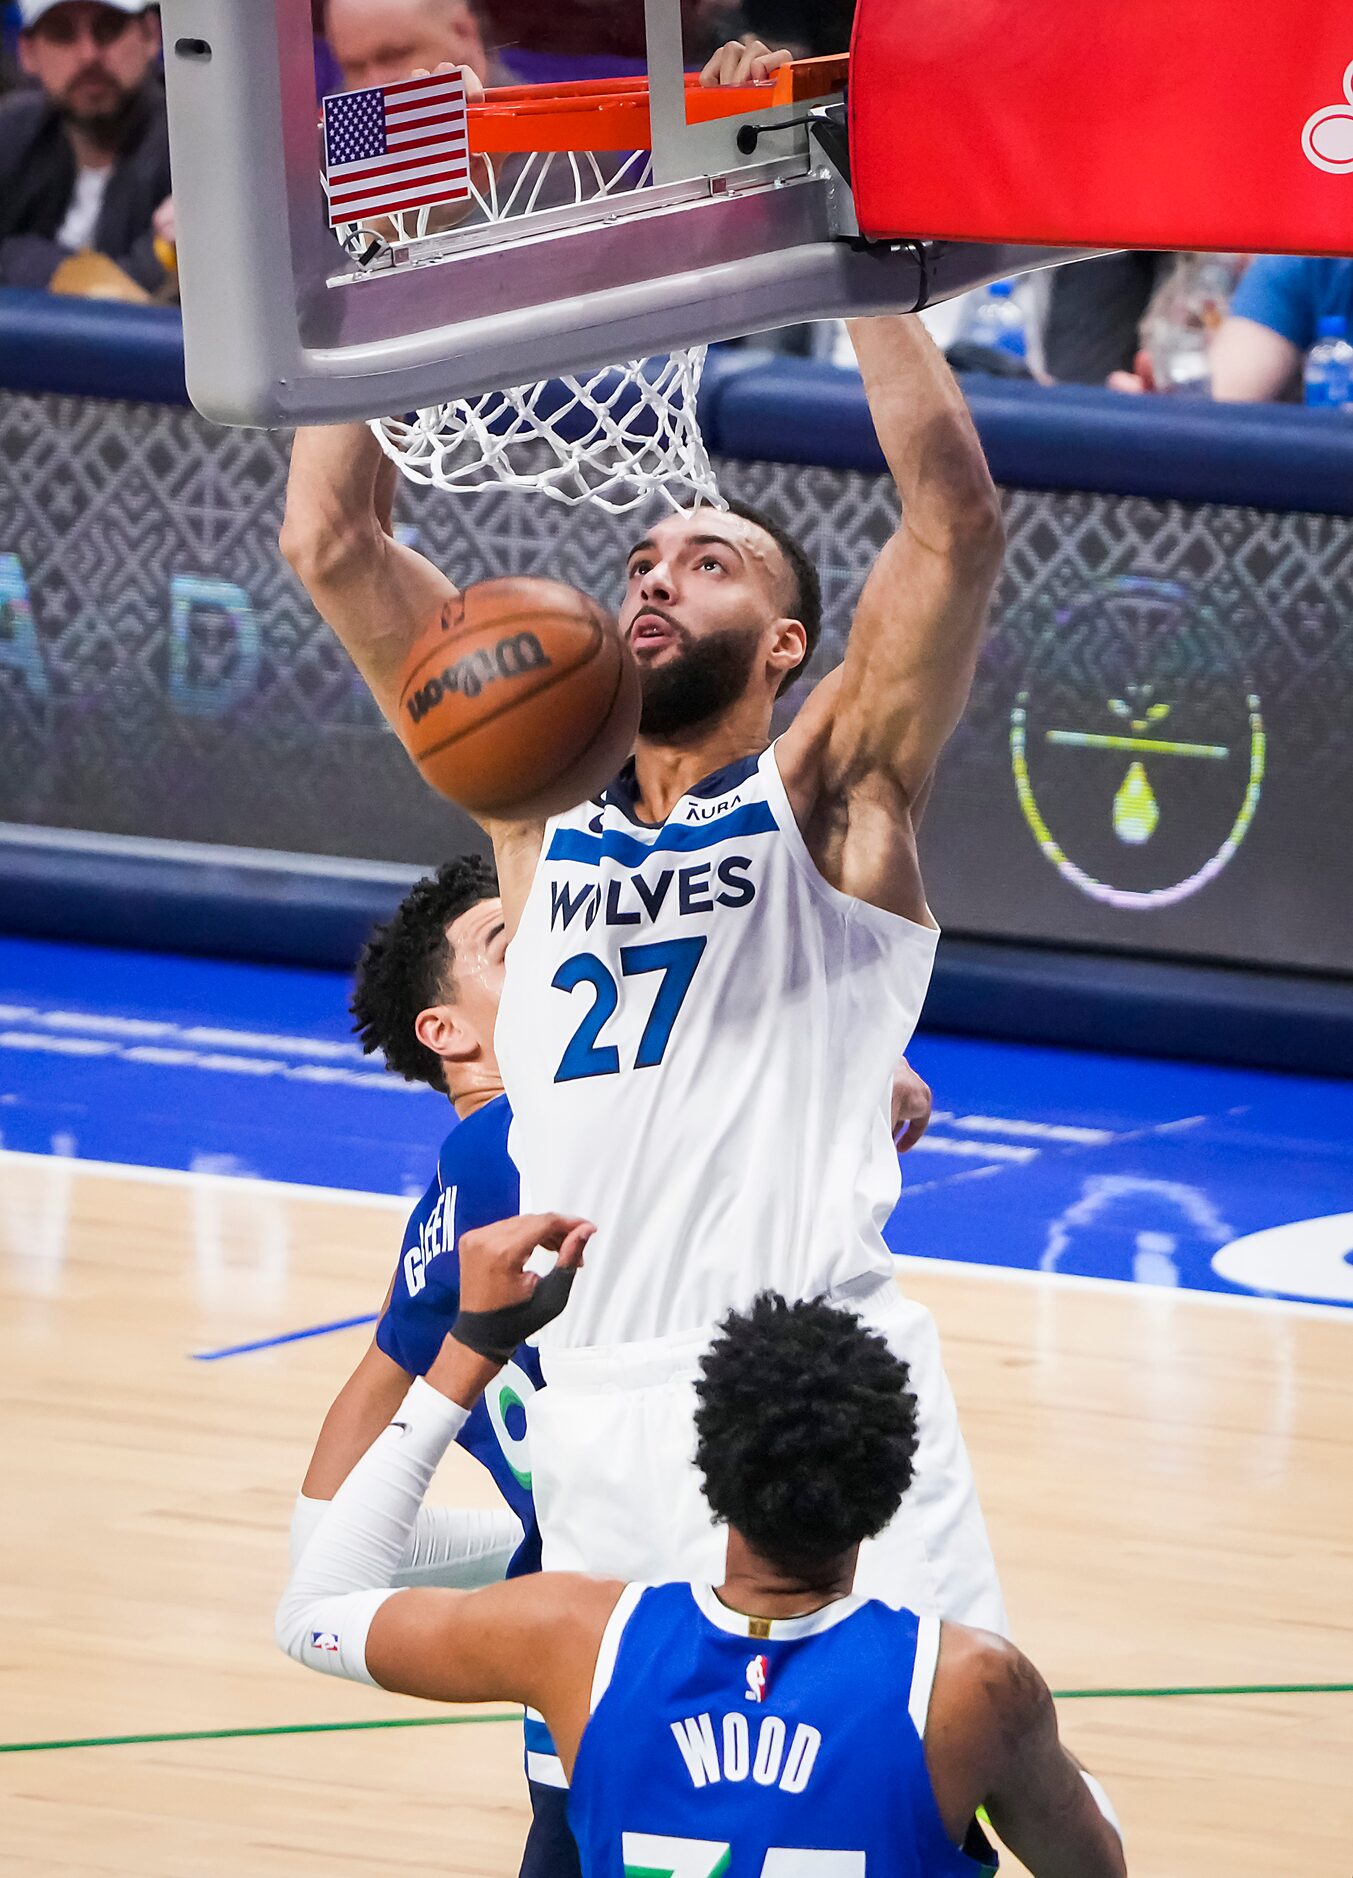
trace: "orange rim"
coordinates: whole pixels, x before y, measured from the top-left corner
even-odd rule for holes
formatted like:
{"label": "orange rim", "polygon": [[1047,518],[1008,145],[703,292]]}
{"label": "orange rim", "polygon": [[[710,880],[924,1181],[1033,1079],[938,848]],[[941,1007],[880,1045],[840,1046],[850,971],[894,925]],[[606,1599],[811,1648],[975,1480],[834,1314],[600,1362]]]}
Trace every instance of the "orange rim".
{"label": "orange rim", "polygon": [[[533,152],[632,151],[651,147],[647,81],[637,77],[560,83],[549,87],[521,85],[492,88],[468,107],[471,149],[482,154],[523,154]],[[702,87],[696,74],[686,75],[688,122],[701,123],[825,97],[843,89],[849,71],[847,54],[791,62],[766,82],[733,87]]]}

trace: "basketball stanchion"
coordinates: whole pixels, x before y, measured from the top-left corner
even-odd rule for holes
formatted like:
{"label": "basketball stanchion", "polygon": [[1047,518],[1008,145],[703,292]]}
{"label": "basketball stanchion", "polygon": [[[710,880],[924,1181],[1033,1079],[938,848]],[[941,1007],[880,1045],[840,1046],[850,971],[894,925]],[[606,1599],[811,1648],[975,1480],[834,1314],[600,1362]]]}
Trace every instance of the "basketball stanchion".
{"label": "basketball stanchion", "polygon": [[[163,0],[188,391],[204,416],[226,423],[270,426],[443,410],[447,423],[402,419],[385,441],[411,473],[459,490],[481,442],[515,487],[525,440],[541,447],[531,484],[565,500],[614,500],[616,462],[638,458],[700,488],[705,465],[688,453],[684,420],[654,442],[651,365],[619,369],[642,421],[619,421],[627,399],[611,400],[615,360],[643,361],[801,321],[913,310],[987,282],[1117,247],[1340,254],[1350,250],[1349,29],[1327,0],[1197,0],[1164,23],[1161,0],[1122,0],[1088,37],[1071,10],[996,0],[981,9],[938,7],[922,0],[857,0],[850,59],[794,61],[772,82],[701,88],[683,78],[678,0],[646,0],[647,77],[491,90],[473,114],[475,213],[436,233],[435,217],[336,261],[314,157],[317,119],[310,0]],[[529,396],[530,386],[569,375],[592,388],[565,417]],[[695,367],[676,371],[670,389],[689,397]],[[512,385],[507,404],[474,402]]]}
{"label": "basketball stanchion", "polygon": [[[188,387],[196,408],[218,423],[271,426],[399,417],[383,439],[412,475],[457,490],[476,486],[475,453],[487,449],[494,479],[569,501],[627,502],[621,468],[650,493],[668,484],[705,494],[713,487],[693,426],[701,346],[803,321],[907,310],[1011,273],[1068,259],[1067,251],[1003,245],[924,247],[921,225],[882,243],[861,242],[853,195],[859,172],[844,131],[847,56],[789,62],[762,83],[707,87],[683,72],[678,0],[646,0],[647,76],[493,88],[469,110],[470,179],[449,179],[435,211],[388,229],[359,220],[344,251],[334,248],[316,158],[317,101],[309,0],[165,0],[166,66]],[[531,388],[566,376],[580,388],[540,399]],[[379,122],[384,87],[356,94]]]}

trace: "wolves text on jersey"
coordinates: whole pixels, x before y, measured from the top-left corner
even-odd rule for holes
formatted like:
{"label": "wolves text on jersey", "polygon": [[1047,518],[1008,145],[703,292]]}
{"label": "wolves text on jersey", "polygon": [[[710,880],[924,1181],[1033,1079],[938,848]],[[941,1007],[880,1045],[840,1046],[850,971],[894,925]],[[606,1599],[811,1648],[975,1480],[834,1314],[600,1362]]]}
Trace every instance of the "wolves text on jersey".
{"label": "wolves text on jersey", "polygon": [[798,1723],[790,1737],[784,1719],[770,1712],[753,1725],[744,1711],[724,1714],[717,1737],[708,1711],[670,1724],[671,1731],[693,1785],[698,1789],[723,1781],[738,1783],[750,1778],[761,1787],[775,1787],[787,1794],[802,1793],[810,1780],[822,1741],[821,1732],[807,1723]]}
{"label": "wolves text on jersey", "polygon": [[551,930],[566,930],[581,916],[583,929],[590,929],[600,916],[605,926],[628,927],[657,919],[666,902],[683,918],[710,912],[717,906],[736,910],[754,902],[757,887],[747,873],[752,864],[750,856],[734,854],[718,860],[663,868],[649,879],[635,872],[600,883],[593,880],[573,884],[566,880],[551,879]]}

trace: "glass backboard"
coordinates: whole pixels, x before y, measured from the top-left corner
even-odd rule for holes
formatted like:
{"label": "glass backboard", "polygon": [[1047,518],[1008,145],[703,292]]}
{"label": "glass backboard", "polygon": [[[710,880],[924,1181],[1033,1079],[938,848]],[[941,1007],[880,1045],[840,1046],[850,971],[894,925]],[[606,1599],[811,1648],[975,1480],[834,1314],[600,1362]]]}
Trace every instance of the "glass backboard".
{"label": "glass backboard", "polygon": [[[401,0],[328,0],[319,37],[312,0],[162,0],[189,390],[197,407],[220,422],[263,425],[376,417],[806,319],[906,308],[1011,270],[1009,252],[952,248],[928,256],[913,242],[859,243],[843,139],[818,134],[846,73],[840,60],[777,73],[775,85],[712,92],[686,73],[687,49],[705,49],[727,26],[723,0],[493,0],[491,31],[468,0],[424,10]],[[334,86],[356,95],[363,125],[410,60],[426,65],[439,49],[495,82],[467,110],[469,200],[418,211],[411,228],[360,217],[341,246],[330,223],[320,164],[336,155],[320,132],[321,102]],[[441,19],[441,44],[410,34],[409,17]]]}

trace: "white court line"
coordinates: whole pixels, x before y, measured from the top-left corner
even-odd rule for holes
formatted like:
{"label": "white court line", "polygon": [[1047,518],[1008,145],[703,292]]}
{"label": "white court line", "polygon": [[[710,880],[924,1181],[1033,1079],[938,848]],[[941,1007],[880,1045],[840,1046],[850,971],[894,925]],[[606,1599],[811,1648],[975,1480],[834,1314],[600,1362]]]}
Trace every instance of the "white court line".
{"label": "white court line", "polygon": [[998,1175],[1041,1156],[1043,1149],[987,1143],[985,1147],[934,1134],[935,1124],[973,1129],[1052,1136],[1060,1145],[1072,1148],[1116,1146],[1203,1126],[1212,1120],[1246,1113],[1244,1105],[1217,1112],[1219,1116],[1195,1115],[1119,1132],[1077,1129],[1069,1126],[978,1116],[957,1117],[953,1111],[933,1111],[930,1131],[917,1143],[913,1152],[922,1153],[933,1142],[950,1155],[966,1155],[986,1164],[946,1175],[904,1182],[904,1191],[918,1194]]}
{"label": "white court line", "polygon": [[1077,1145],[1095,1146],[1112,1144],[1118,1137],[1112,1130],[1064,1124],[1054,1124],[1035,1121],[972,1114],[949,1118],[949,1125],[978,1134],[1003,1134]]}
{"label": "white court line", "polygon": [[[1293,1315],[1353,1319],[1349,1306],[1257,1294],[1217,1292],[1190,1288],[1146,1285],[1131,1281],[945,1258],[893,1253],[894,1266],[900,1270],[983,1278],[1000,1282],[1022,1282],[1096,1292],[1158,1303],[1181,1298],[1219,1306],[1278,1311]],[[173,1186],[205,1185],[276,1190],[282,1194],[327,1203],[407,1212],[413,1197],[287,1182],[268,1177],[118,1163],[0,1148],[0,1170],[5,1163],[59,1165],[98,1177],[134,1180]]]}
{"label": "white court line", "polygon": [[145,1041],[172,1038],[187,1044],[216,1045],[349,1061],[361,1065],[369,1063],[379,1070],[384,1060],[377,1054],[368,1058],[356,1042],[321,1039],[274,1032],[198,1025],[184,1026],[172,1020],[156,1020],[33,1005],[0,1004],[0,1022],[65,1032],[77,1031]]}
{"label": "white court line", "polygon": [[914,1152],[927,1150],[952,1156],[983,1161],[994,1164],[999,1162],[1025,1164],[1039,1157],[1040,1149],[1029,1145],[959,1139],[935,1133],[932,1128],[916,1145]]}
{"label": "white court line", "polygon": [[[103,1056],[145,1066],[278,1078],[291,1081],[345,1085],[387,1093],[421,1094],[422,1086],[384,1073],[383,1060],[373,1055],[369,1069],[323,1062],[290,1062],[285,1055],[250,1056],[186,1047],[191,1034],[166,1025],[161,1034],[179,1042],[119,1042],[107,1037],[84,1037],[41,1031],[0,1030],[0,1050],[83,1057]],[[205,1034],[223,1038],[231,1033],[214,1032]]]}
{"label": "white court line", "polygon": [[904,1274],[911,1269],[921,1274],[937,1270],[956,1276],[985,1278],[996,1281],[1033,1281],[1081,1291],[1115,1295],[1155,1303],[1185,1299],[1219,1306],[1280,1311],[1290,1315],[1339,1318],[1353,1322],[1353,1311],[1346,1305],[1272,1295],[1202,1290],[1184,1285],[1174,1286],[1145,1284],[1129,1279],[1119,1279],[927,1256],[893,1253],[894,1265]]}
{"label": "white court line", "polygon": [[208,1170],[164,1168],[146,1164],[120,1163],[0,1148],[0,1168],[7,1162],[51,1166],[55,1164],[100,1178],[128,1179],[169,1186],[226,1186],[238,1189],[273,1189],[290,1196],[343,1205],[388,1208],[406,1214],[416,1194],[397,1195],[284,1181],[264,1176],[231,1174]]}

